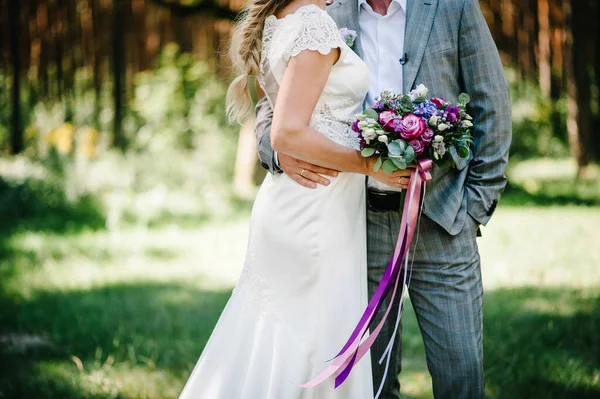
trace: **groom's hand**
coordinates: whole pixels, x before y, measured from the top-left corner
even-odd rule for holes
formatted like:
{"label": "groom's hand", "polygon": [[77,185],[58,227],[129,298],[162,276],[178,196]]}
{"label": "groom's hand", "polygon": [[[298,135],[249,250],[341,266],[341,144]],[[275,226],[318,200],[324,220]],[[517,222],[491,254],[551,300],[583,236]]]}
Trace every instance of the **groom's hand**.
{"label": "groom's hand", "polygon": [[334,177],[338,175],[337,171],[317,166],[292,157],[284,154],[278,153],[278,159],[280,168],[289,176],[299,184],[308,188],[316,188],[318,183],[327,187],[330,183],[330,181],[322,175]]}

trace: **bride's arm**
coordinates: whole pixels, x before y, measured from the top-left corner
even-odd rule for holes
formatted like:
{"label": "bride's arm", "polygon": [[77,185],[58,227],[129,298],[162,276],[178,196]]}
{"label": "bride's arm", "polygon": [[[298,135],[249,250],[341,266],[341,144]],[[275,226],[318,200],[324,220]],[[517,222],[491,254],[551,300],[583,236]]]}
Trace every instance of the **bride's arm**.
{"label": "bride's arm", "polygon": [[388,175],[381,170],[377,173],[373,172],[375,157],[364,158],[359,152],[336,143],[314,129],[309,124],[312,113],[329,77],[331,70],[339,55],[339,49],[324,55],[316,51],[304,51],[290,59],[281,82],[274,111],[271,132],[271,142],[273,150],[312,163],[333,169],[372,176],[383,183],[397,187],[401,186],[399,178],[406,176],[410,172],[404,171],[398,171]]}

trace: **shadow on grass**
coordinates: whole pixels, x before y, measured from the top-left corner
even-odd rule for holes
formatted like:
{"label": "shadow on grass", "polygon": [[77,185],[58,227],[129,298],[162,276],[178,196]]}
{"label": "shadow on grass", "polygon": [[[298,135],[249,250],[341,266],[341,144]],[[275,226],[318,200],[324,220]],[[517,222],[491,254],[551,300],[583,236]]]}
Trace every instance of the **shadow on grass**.
{"label": "shadow on grass", "polygon": [[6,235],[18,230],[37,231],[45,231],[57,233],[67,233],[76,232],[86,229],[95,229],[104,228],[105,220],[98,202],[91,196],[84,196],[75,201],[69,201],[62,187],[56,182],[30,178],[18,182],[7,180],[0,176],[0,234]]}
{"label": "shadow on grass", "polygon": [[600,326],[600,296],[591,297],[583,295],[580,291],[565,289],[540,289],[532,287],[526,288],[497,290],[487,293],[485,297],[484,330],[484,342],[487,384],[493,398],[548,398],[600,398],[600,336],[597,331]]}
{"label": "shadow on grass", "polygon": [[595,188],[582,183],[580,184],[557,179],[558,180],[548,180],[540,182],[540,188],[534,193],[528,191],[520,185],[509,182],[503,195],[501,202],[502,206],[565,206],[569,205],[574,206],[600,206],[600,195],[598,195]]}
{"label": "shadow on grass", "polygon": [[[81,360],[85,369],[100,368],[107,363],[140,367],[148,373],[158,370],[172,376],[168,383],[173,387],[186,379],[198,358],[230,294],[229,290],[214,291],[191,287],[185,284],[159,284],[141,283],[116,285],[79,291],[41,292],[29,298],[14,298],[0,297],[0,337],[8,334],[36,336],[47,340],[51,344],[18,352],[0,346],[0,390],[5,398],[104,398],[103,394],[86,391],[73,376],[78,374],[72,355]],[[487,381],[491,399],[533,398],[546,399],[600,397],[597,375],[600,368],[600,296],[587,297],[577,290],[555,290],[532,288],[491,290],[485,296],[485,341]],[[40,361],[60,362],[71,370],[65,378],[58,380],[39,367]],[[415,340],[419,329],[406,326],[404,340]],[[141,388],[146,385],[143,378],[135,383]]]}
{"label": "shadow on grass", "polygon": [[77,371],[72,355],[81,360],[84,368],[101,367],[108,359],[116,365],[123,364],[143,368],[148,371],[161,370],[173,375],[185,376],[190,373],[202,350],[230,294],[230,290],[218,291],[205,290],[177,284],[143,284],[117,285],[83,291],[38,293],[29,299],[0,297],[0,336],[37,337],[50,343],[16,352],[10,345],[0,345],[0,390],[4,398],[59,398],[104,397],[84,394],[73,378],[71,394],[67,385],[48,378],[36,365],[44,361],[60,362],[71,367],[76,375]]}

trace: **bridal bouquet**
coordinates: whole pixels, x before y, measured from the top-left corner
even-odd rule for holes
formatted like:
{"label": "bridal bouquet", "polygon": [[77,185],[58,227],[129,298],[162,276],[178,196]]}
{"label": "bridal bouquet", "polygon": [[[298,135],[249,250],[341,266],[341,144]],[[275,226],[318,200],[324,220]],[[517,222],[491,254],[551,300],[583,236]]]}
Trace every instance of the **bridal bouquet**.
{"label": "bridal bouquet", "polygon": [[455,163],[449,151],[453,147],[460,158],[467,158],[470,153],[470,146],[473,142],[471,132],[473,127],[472,118],[466,111],[466,106],[470,100],[469,94],[462,93],[458,98],[459,102],[455,105],[440,98],[426,99],[428,88],[421,84],[407,95],[395,94],[388,90],[382,92],[374,105],[359,115],[351,128],[360,135],[361,143],[361,154],[365,157],[380,155],[374,167],[377,172],[381,167],[387,174],[399,169],[405,169],[419,159],[428,158],[434,161],[439,167],[454,167]]}

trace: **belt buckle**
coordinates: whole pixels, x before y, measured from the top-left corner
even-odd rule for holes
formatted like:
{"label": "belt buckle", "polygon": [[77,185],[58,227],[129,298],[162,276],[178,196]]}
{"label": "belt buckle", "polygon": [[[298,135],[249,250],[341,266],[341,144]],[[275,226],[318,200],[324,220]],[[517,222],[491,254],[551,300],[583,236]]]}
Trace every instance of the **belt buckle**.
{"label": "belt buckle", "polygon": [[384,212],[387,210],[380,208],[377,207],[371,203],[371,198],[373,197],[377,197],[382,198],[388,196],[388,194],[387,193],[375,190],[368,190],[367,193],[367,204],[369,209],[375,212]]}

